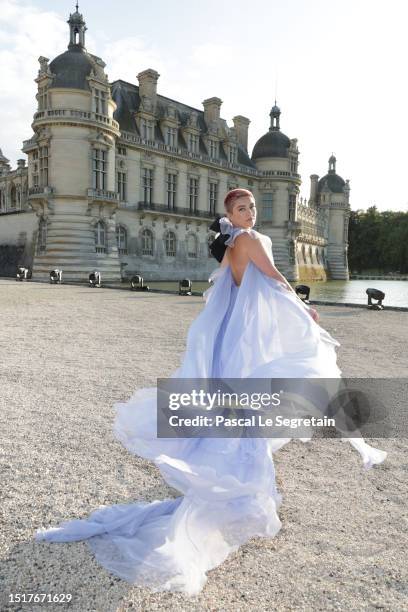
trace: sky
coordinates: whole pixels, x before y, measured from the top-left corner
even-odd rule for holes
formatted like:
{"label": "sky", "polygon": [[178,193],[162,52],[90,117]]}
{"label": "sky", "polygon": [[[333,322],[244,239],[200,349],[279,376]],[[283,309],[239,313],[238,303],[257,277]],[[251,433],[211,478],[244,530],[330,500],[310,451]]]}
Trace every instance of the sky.
{"label": "sky", "polygon": [[[146,1],[116,0],[81,0],[78,5],[87,25],[86,50],[103,58],[110,81],[120,78],[137,84],[136,75],[147,67],[159,71],[158,93],[201,109],[203,99],[216,96],[222,99],[221,115],[231,127],[235,114],[249,117],[249,151],[270,126],[269,113],[276,97],[281,110],[281,130],[289,137],[298,139],[302,197],[310,197],[310,174],[327,174],[329,156],[334,153],[337,159],[337,174],[350,181],[352,210],[364,209],[375,204],[379,210],[408,210],[408,191],[404,186],[407,149],[408,121],[407,34],[408,2],[403,0],[279,0],[156,0]],[[0,147],[14,169],[17,159],[25,157],[21,151],[22,141],[32,136],[31,123],[36,107],[35,95],[39,56],[53,58],[66,50],[69,38],[68,17],[75,9],[75,2],[63,0],[0,0]]]}

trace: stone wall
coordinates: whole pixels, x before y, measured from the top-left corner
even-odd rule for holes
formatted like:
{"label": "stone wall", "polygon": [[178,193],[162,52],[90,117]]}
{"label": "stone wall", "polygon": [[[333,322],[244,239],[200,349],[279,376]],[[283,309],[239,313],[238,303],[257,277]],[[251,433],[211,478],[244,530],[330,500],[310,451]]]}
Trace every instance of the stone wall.
{"label": "stone wall", "polygon": [[34,212],[22,212],[20,213],[12,213],[0,215],[0,276],[15,276],[17,266],[32,267],[37,230],[38,218]]}

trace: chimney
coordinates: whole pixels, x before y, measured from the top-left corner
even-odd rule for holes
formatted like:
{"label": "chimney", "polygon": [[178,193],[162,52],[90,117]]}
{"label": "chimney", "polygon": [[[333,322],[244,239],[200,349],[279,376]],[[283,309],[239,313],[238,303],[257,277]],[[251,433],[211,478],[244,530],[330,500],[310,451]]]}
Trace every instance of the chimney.
{"label": "chimney", "polygon": [[233,121],[234,127],[236,131],[239,144],[247,151],[248,145],[248,128],[250,121],[249,119],[243,116],[234,116]]}
{"label": "chimney", "polygon": [[207,99],[203,101],[204,111],[204,119],[206,124],[209,125],[214,121],[218,121],[220,117],[220,111],[222,100],[216,97],[212,97],[214,98]]}
{"label": "chimney", "polygon": [[137,76],[139,83],[139,95],[141,99],[148,98],[154,105],[156,104],[157,88],[157,82],[160,75],[155,70],[151,69],[147,69],[147,70],[140,72]]}
{"label": "chimney", "polygon": [[314,174],[310,176],[311,181],[310,196],[310,200],[313,204],[317,202],[317,194],[318,182],[319,176],[315,174]]}

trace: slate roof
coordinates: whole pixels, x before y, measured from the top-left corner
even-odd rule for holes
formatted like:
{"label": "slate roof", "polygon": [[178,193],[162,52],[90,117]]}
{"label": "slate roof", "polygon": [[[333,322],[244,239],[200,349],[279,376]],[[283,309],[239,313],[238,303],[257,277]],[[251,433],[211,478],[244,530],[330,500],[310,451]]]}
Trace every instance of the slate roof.
{"label": "slate roof", "polygon": [[[137,127],[134,114],[139,108],[140,104],[139,87],[135,85],[122,80],[118,80],[111,83],[111,94],[117,106],[117,108],[114,114],[114,119],[119,122],[120,129],[132,133],[136,136],[140,136]],[[164,117],[167,115],[167,108],[170,106],[174,108],[181,128],[187,126],[189,118],[193,111],[197,117],[197,125],[201,133],[199,145],[199,150],[200,154],[207,155],[207,151],[202,137],[207,131],[207,126],[204,120],[204,111],[195,108],[188,105],[161,95],[157,95],[157,109],[159,116]],[[237,162],[241,165],[255,168],[255,166],[242,146],[238,145],[237,158]],[[159,143],[164,143],[164,137],[159,126],[156,123],[155,134],[155,138]],[[187,145],[184,140],[181,131],[179,131],[178,140],[178,147],[187,151]],[[227,158],[222,146],[220,148],[220,159],[226,162]]]}
{"label": "slate roof", "polygon": [[333,172],[329,172],[328,174],[321,178],[318,182],[318,192],[320,192],[327,186],[330,191],[334,193],[343,193],[343,188],[346,184],[342,177]]}
{"label": "slate roof", "polygon": [[253,149],[252,155],[252,159],[256,160],[260,158],[279,157],[287,158],[290,145],[290,139],[278,129],[272,129],[262,136],[256,143]]}
{"label": "slate roof", "polygon": [[98,58],[88,53],[79,45],[72,45],[69,49],[55,58],[49,65],[51,73],[55,74],[55,78],[49,88],[71,88],[89,90],[87,78],[93,69],[97,77],[104,79],[105,75],[102,66],[97,63]]}

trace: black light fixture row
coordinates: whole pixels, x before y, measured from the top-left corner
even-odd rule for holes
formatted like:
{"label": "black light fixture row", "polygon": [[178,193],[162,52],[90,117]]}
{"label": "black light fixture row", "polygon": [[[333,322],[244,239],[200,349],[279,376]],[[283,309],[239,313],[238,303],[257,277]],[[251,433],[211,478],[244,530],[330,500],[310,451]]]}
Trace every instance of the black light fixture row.
{"label": "black light fixture row", "polygon": [[62,270],[58,269],[55,269],[50,272],[50,284],[61,284],[62,282]]}
{"label": "black light fixture row", "polygon": [[[380,290],[373,288],[367,288],[366,293],[368,297],[368,303],[367,308],[374,310],[384,310],[384,305],[383,307],[382,302],[385,297],[385,293]],[[373,303],[373,300],[376,300],[376,303]]]}
{"label": "black light fixture row", "polygon": [[26,281],[31,279],[32,277],[32,270],[29,268],[22,267],[18,267],[17,269],[16,276],[16,281]]}
{"label": "black light fixture row", "polygon": [[190,279],[184,279],[179,282],[179,295],[187,295],[191,296],[192,294],[192,283]]}
{"label": "black light fixture row", "polygon": [[89,274],[89,286],[92,288],[99,288],[102,286],[101,281],[101,273],[95,270]]}
{"label": "black light fixture row", "polygon": [[131,278],[131,287],[130,287],[132,291],[149,291],[149,286],[145,285],[143,277],[139,275],[136,275]]}

